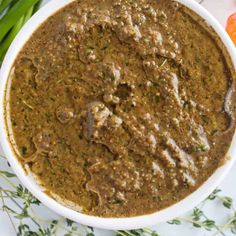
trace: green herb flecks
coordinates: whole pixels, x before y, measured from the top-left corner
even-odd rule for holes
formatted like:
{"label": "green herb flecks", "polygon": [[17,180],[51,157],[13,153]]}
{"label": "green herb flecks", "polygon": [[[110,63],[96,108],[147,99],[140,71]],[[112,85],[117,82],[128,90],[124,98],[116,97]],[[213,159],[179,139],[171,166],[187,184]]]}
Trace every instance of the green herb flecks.
{"label": "green herb flecks", "polygon": [[160,69],[162,67],[167,63],[168,59],[165,59],[159,67]]}
{"label": "green herb flecks", "polygon": [[22,100],[22,102],[25,106],[31,110],[35,109],[29,104],[29,103],[24,100]]}
{"label": "green herb flecks", "polygon": [[193,149],[194,152],[205,152],[209,151],[209,146],[208,146],[204,144],[199,144],[193,147]]}

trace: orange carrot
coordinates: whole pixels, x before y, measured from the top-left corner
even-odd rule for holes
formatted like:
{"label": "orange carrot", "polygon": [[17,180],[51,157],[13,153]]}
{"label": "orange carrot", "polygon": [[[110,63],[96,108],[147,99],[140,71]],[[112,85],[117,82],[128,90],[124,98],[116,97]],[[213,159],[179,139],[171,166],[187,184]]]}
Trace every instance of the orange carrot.
{"label": "orange carrot", "polygon": [[226,30],[236,46],[236,13],[235,13],[233,14],[228,18],[227,23]]}

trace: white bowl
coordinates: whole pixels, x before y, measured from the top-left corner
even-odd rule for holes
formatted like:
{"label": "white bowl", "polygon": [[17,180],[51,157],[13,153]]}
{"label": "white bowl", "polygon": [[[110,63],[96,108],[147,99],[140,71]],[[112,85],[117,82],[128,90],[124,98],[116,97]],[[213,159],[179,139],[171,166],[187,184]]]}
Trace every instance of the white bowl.
{"label": "white bowl", "polygon": [[[4,108],[5,92],[10,71],[15,59],[19,52],[35,30],[50,16],[73,0],[52,0],[32,17],[22,29],[13,42],[4,60],[0,73],[0,139],[2,147],[14,171],[23,184],[29,189],[29,191],[45,205],[57,213],[76,222],[99,228],[115,230],[124,230],[140,228],[151,226],[174,218],[186,212],[194,207],[208,196],[220,183],[233,165],[235,158],[232,158],[221,167],[217,169],[213,175],[199,188],[197,190],[181,201],[165,209],[152,214],[135,217],[121,218],[104,218],[91,216],[74,211],[60,204],[44,193],[41,187],[36,182],[33,177],[25,174],[15,155],[8,137],[4,117]],[[190,8],[206,20],[206,22],[214,28],[224,43],[232,59],[234,65],[236,68],[236,54],[234,45],[222,27],[212,15],[200,5],[193,0],[180,0],[178,1]],[[235,157],[236,153],[236,136],[235,134],[228,153],[229,157]]]}

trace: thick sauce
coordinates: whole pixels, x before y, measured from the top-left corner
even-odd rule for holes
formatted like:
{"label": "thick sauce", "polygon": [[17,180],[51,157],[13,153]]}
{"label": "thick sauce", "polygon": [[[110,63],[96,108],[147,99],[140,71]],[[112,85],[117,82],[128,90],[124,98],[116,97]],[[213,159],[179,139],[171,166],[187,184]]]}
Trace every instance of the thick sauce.
{"label": "thick sauce", "polygon": [[23,165],[28,165],[46,189],[48,193],[63,202],[88,214],[107,217],[125,217],[151,213],[176,203],[198,188],[225,160],[235,129],[234,85],[235,71],[223,45],[213,30],[207,26],[201,18],[178,3],[168,0],[77,0],[68,5],[45,22],[34,34],[22,50],[15,62],[10,94],[10,117],[19,159]]}

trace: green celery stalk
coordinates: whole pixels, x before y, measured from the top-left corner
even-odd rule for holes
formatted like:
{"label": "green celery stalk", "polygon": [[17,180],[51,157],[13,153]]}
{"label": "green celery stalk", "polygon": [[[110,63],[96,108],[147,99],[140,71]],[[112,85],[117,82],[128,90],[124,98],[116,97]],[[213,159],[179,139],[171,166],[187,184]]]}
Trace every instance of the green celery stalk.
{"label": "green celery stalk", "polygon": [[6,52],[11,43],[16,35],[23,25],[24,20],[24,16],[22,17],[18,21],[14,26],[8,36],[0,45],[0,65]]}
{"label": "green celery stalk", "polygon": [[0,6],[0,14],[9,6],[12,1],[13,3],[13,0],[0,0],[1,1]]}
{"label": "green celery stalk", "polygon": [[34,5],[30,7],[30,8],[26,13],[24,19],[24,24],[30,19],[34,11],[35,6]]}
{"label": "green celery stalk", "polygon": [[27,10],[37,3],[40,0],[20,0],[16,2],[12,7],[0,21],[0,43],[9,31],[14,25],[17,21],[19,21],[22,16],[27,12]]}
{"label": "green celery stalk", "polygon": [[20,19],[14,26],[5,40],[0,45],[0,65],[4,57],[7,50],[14,39],[16,35],[22,27],[29,19],[32,15],[34,10],[34,6],[32,6],[27,12],[25,15],[26,16],[21,17]]}
{"label": "green celery stalk", "polygon": [[33,13],[37,12],[40,8],[42,1],[43,0],[41,0],[35,4],[34,8]]}

